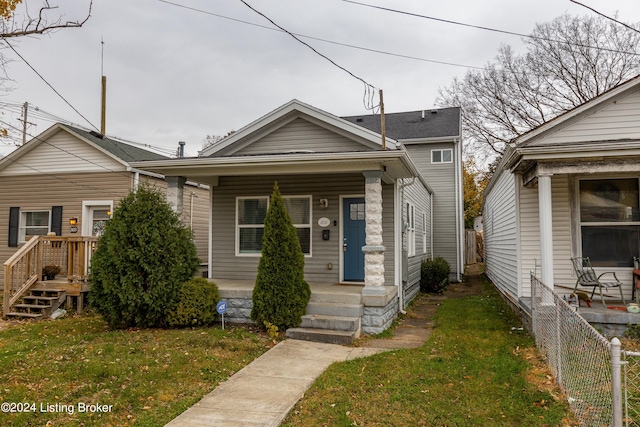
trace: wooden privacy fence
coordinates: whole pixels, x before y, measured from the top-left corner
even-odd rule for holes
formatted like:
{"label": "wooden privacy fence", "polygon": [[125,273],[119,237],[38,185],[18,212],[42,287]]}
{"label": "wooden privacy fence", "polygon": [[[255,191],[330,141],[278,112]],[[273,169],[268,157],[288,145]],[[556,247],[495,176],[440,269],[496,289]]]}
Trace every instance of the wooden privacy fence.
{"label": "wooden privacy fence", "polygon": [[483,244],[482,233],[474,230],[465,230],[465,265],[475,264],[483,260]]}
{"label": "wooden privacy fence", "polygon": [[95,250],[97,242],[97,237],[72,237],[34,236],[8,260],[4,264],[4,285],[3,314],[7,313],[12,305],[32,286],[42,279],[42,268],[47,265],[55,265],[60,267],[60,275],[66,276],[67,280],[71,282],[83,280],[87,278],[92,254]]}

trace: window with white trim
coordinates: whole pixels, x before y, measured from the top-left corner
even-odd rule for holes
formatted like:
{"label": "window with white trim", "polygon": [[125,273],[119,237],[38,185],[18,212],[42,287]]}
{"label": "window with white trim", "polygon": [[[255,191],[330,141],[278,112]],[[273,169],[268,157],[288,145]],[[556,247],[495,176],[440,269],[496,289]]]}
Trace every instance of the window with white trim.
{"label": "window with white trim", "polygon": [[415,256],[415,237],[415,208],[413,204],[407,202],[406,206],[407,222],[407,234],[406,232],[407,240],[407,256]]}
{"label": "window with white trim", "polygon": [[[264,222],[269,204],[269,197],[264,196],[256,197],[237,197],[236,202],[236,254],[243,255],[260,255],[262,246],[262,239],[264,232]],[[283,196],[285,206],[294,226],[301,244],[302,252],[306,255],[311,255],[311,242],[312,196]]]}
{"label": "window with white trim", "polygon": [[236,254],[261,254],[262,237],[264,232],[264,222],[268,206],[269,197],[265,196],[263,197],[238,197],[236,200],[236,223],[237,247]]}
{"label": "window with white trim", "polygon": [[620,179],[584,179],[579,181],[579,216],[582,256],[589,257],[593,266],[608,267],[633,267],[633,257],[640,253],[640,205],[639,182],[638,178],[622,178]]}
{"label": "window with white trim", "polygon": [[427,216],[425,212],[423,212],[422,215],[422,240],[423,252],[421,253],[426,254],[427,252]]}
{"label": "window with white trim", "polygon": [[295,228],[301,245],[302,251],[305,255],[311,255],[311,212],[312,200],[311,196],[283,196],[285,206]]}
{"label": "window with white trim", "polygon": [[41,235],[46,236],[50,231],[51,222],[50,221],[51,216],[49,210],[44,210],[42,211],[20,211],[19,240],[22,244],[32,238],[32,236]]}
{"label": "window with white trim", "polygon": [[452,163],[452,149],[440,149],[436,150],[431,150],[431,162],[434,163]]}

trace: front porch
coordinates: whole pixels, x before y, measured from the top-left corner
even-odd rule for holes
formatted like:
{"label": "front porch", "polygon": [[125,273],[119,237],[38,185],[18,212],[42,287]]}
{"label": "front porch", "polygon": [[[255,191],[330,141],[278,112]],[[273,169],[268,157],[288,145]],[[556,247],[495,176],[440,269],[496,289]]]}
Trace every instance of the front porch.
{"label": "front porch", "polygon": [[[373,298],[362,293],[366,286],[325,282],[310,282],[312,295],[300,328],[291,329],[287,332],[288,336],[301,339],[338,343],[349,343],[363,333],[372,334],[379,333],[388,328],[397,316],[398,308],[398,291],[396,286],[382,286],[384,294]],[[218,286],[220,297],[227,301],[226,321],[234,323],[251,323],[252,294],[255,281],[212,278],[211,280]]]}
{"label": "front porch", "polygon": [[[598,296],[594,294],[594,298],[590,303],[590,308],[585,301],[580,301],[580,304],[576,311],[580,316],[602,334],[610,338],[615,337],[622,337],[626,329],[631,325],[635,325],[640,324],[640,313],[632,313],[627,311],[626,307],[631,301],[625,299],[626,305],[618,298],[617,299],[612,295],[608,297],[605,294],[605,305],[603,305]],[[530,319],[532,316],[532,297],[519,298],[519,305]],[[564,299],[565,295],[568,298],[572,291],[562,288],[563,289],[555,289],[559,296]]]}
{"label": "front porch", "polygon": [[[54,310],[65,303],[69,306],[75,306],[79,312],[83,310],[85,297],[90,288],[88,281],[88,267],[97,243],[97,237],[74,237],[34,236],[3,264],[3,317],[9,316],[31,318],[39,318],[49,315]],[[56,278],[45,280],[45,275],[43,270],[44,266],[57,266]]]}

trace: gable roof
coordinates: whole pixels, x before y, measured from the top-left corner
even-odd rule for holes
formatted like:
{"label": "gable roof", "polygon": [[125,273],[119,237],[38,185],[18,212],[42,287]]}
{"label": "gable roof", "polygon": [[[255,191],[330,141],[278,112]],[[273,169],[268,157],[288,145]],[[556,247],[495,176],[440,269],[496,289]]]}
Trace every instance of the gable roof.
{"label": "gable roof", "polygon": [[153,160],[159,160],[168,159],[168,157],[162,155],[109,138],[94,131],[90,131],[67,125],[60,125],[66,128],[119,158],[128,163],[136,161]]}
{"label": "gable roof", "polygon": [[514,140],[513,144],[517,146],[526,146],[530,144],[539,137],[554,131],[559,128],[578,120],[583,116],[599,109],[603,108],[607,105],[615,103],[621,98],[631,92],[640,90],[640,75],[638,75],[620,84],[574,108],[559,115],[547,122],[525,133]]}
{"label": "gable roof", "polygon": [[[460,107],[452,107],[448,108],[416,111],[385,114],[385,129],[387,136],[396,140],[405,140],[450,137],[460,137]],[[377,133],[381,133],[381,122],[379,113],[369,115],[342,117],[346,120],[373,131]]]}
{"label": "gable roof", "polygon": [[[358,141],[370,149],[381,149],[381,141],[380,134],[307,104],[295,99],[274,110],[214,144],[202,150],[202,156],[212,156],[221,151],[228,152],[231,146],[250,143],[296,119],[301,117],[314,123],[330,129],[335,132],[347,135],[351,138]],[[388,140],[387,149],[396,149],[394,140]]]}
{"label": "gable roof", "polygon": [[81,141],[89,145],[125,166],[129,166],[130,162],[149,160],[165,160],[170,158],[168,157],[145,150],[108,137],[103,136],[96,132],[90,131],[60,123],[56,123],[49,128],[6,156],[0,159],[0,170],[4,169],[15,161],[44,143],[48,144],[47,140],[54,135],[61,131],[67,132],[75,136]]}

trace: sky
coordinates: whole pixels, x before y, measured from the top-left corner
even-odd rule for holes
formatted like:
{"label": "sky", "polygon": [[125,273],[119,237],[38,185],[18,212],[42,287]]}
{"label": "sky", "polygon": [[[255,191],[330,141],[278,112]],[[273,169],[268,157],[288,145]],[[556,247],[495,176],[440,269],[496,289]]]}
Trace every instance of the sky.
{"label": "sky", "polygon": [[[22,58],[5,46],[1,52],[10,62],[6,68],[12,90],[0,96],[0,120],[20,129],[20,105],[28,101],[30,108],[28,139],[46,130],[59,118],[91,129],[100,128],[101,76],[107,76],[107,106],[106,135],[174,151],[180,141],[186,141],[186,155],[195,156],[207,135],[222,135],[237,130],[294,98],[338,116],[368,114],[364,81],[383,91],[386,113],[435,108],[439,88],[449,86],[455,77],[463,77],[470,67],[481,67],[493,60],[501,43],[511,45],[520,53],[525,51],[520,37],[389,12],[339,0],[244,0],[291,33],[307,36],[299,38],[352,74],[347,73],[282,31],[238,0],[94,0],[90,18],[82,28],[63,29],[47,35],[9,40]],[[592,15],[591,11],[568,0],[360,0],[364,3],[468,24],[528,34],[537,23],[547,22],[563,14]],[[640,22],[640,3],[636,0],[580,0],[584,4],[626,22]],[[53,15],[69,21],[85,19],[89,0],[50,0],[50,4],[58,6]],[[418,58],[412,59],[347,47],[317,39]],[[0,142],[0,156],[15,149],[17,139]],[[40,1],[24,0],[33,12]]]}

